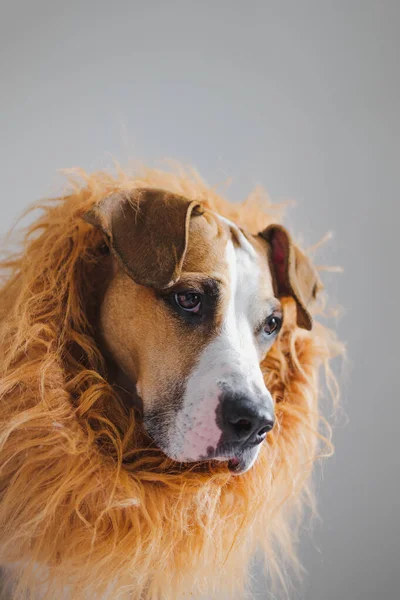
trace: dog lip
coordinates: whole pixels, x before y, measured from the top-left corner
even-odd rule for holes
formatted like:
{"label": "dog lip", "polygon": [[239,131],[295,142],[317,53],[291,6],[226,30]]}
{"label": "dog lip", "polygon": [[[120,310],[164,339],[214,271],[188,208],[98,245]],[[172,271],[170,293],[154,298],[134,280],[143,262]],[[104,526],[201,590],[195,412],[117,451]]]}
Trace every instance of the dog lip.
{"label": "dog lip", "polygon": [[207,450],[207,456],[203,456],[201,460],[209,460],[226,461],[228,464],[228,468],[231,474],[235,475],[239,475],[247,471],[252,466],[259,444],[253,444],[244,446],[237,444],[228,444],[230,445],[217,446],[217,448],[209,447]]}
{"label": "dog lip", "polygon": [[207,454],[206,459],[214,459],[227,460],[235,458],[241,455],[243,448],[238,444],[229,443],[231,444],[218,445],[216,448],[210,447],[207,450]]}
{"label": "dog lip", "polygon": [[261,444],[265,441],[266,436],[261,439],[247,440],[243,443],[237,442],[227,444],[223,444],[219,445],[215,448],[208,448],[208,458],[233,459],[239,458],[248,452],[250,452]]}
{"label": "dog lip", "polygon": [[245,469],[245,465],[243,460],[239,458],[235,457],[236,458],[233,458],[228,461],[228,465],[229,471],[233,474],[238,475],[242,473]]}
{"label": "dog lip", "polygon": [[227,461],[230,472],[237,474],[245,470],[247,461],[244,458],[244,450],[240,446],[231,444],[225,446],[217,447],[215,450],[212,446],[207,449],[207,456],[202,457],[203,460],[208,460]]}
{"label": "dog lip", "polygon": [[230,459],[229,458],[228,465],[229,471],[234,475],[239,475],[245,472],[250,469],[253,464],[255,457],[255,446],[251,447],[247,447],[243,452],[238,454]]}
{"label": "dog lip", "polygon": [[238,458],[230,459],[228,462],[228,468],[230,472],[234,475],[240,475],[244,473],[248,470],[249,470],[249,461],[242,457],[243,458]]}

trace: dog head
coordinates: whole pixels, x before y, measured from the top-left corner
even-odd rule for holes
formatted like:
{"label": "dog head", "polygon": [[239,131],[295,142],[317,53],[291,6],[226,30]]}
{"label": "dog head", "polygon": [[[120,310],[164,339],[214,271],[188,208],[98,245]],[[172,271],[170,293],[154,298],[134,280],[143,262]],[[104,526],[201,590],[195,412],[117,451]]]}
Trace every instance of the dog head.
{"label": "dog head", "polygon": [[286,230],[275,224],[254,236],[197,202],[162,190],[140,188],[128,193],[116,193],[104,199],[85,215],[85,220],[103,231],[113,257],[113,273],[102,303],[100,314],[101,335],[117,366],[134,385],[142,403],[144,427],[157,446],[169,457],[180,462],[194,462],[211,459],[228,460],[231,472],[240,473],[248,470],[256,459],[261,443],[274,425],[274,403],[265,385],[260,363],[276,339],[282,324],[281,296],[290,296],[296,301],[298,326],[311,330],[312,322],[308,307],[320,287],[317,275],[310,262],[292,242]]}

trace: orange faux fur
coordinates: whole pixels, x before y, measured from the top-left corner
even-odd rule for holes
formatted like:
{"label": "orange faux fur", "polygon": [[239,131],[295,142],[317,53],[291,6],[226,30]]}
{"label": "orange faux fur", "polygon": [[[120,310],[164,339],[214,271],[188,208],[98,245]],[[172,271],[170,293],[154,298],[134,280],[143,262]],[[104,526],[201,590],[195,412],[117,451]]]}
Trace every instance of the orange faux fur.
{"label": "orange faux fur", "polygon": [[304,503],[312,499],[308,480],[319,449],[321,417],[318,404],[320,366],[324,367],[329,382],[334,383],[328,362],[340,349],[332,332],[316,322],[312,333],[296,328],[293,317],[294,307],[290,301],[284,302],[285,324],[278,340],[262,364],[266,383],[276,401],[277,425],[252,469],[240,477],[231,476],[224,464],[210,464],[208,468],[175,464],[157,451],[147,449],[133,415],[122,405],[105,379],[104,361],[94,340],[90,314],[95,305],[97,262],[100,234],[80,217],[109,192],[140,186],[163,188],[199,200],[255,233],[279,218],[275,208],[258,190],[242,204],[230,204],[205,185],[196,172],[179,169],[177,173],[145,170],[138,177],[119,171],[115,177],[102,172],[89,175],[81,171],[73,177],[68,195],[40,204],[41,214],[26,234],[21,252],[7,257],[0,265],[3,278],[0,295],[0,562],[12,573],[15,598],[74,599],[118,598],[175,600],[179,598],[222,597],[243,598],[250,558],[261,547],[271,575],[286,584],[285,564],[294,561],[295,516],[300,517]]}

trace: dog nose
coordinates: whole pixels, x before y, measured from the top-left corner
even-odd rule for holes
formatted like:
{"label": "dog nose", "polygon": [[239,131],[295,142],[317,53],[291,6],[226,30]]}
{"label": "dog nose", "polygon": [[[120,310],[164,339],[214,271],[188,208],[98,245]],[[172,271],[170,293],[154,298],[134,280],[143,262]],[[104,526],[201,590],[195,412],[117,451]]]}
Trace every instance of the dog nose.
{"label": "dog nose", "polygon": [[250,400],[247,398],[238,399],[235,395],[232,399],[229,396],[224,398],[222,409],[222,417],[220,426],[222,430],[224,443],[235,443],[254,445],[261,443],[265,438],[267,434],[274,427],[274,420],[272,404],[266,407]]}

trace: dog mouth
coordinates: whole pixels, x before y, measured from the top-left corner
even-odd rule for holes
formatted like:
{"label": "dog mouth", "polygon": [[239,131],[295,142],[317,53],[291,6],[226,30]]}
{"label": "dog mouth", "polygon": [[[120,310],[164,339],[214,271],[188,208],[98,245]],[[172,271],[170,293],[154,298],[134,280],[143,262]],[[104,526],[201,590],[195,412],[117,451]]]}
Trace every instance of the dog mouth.
{"label": "dog mouth", "polygon": [[234,448],[230,447],[230,450],[226,449],[222,452],[209,448],[207,455],[200,456],[195,458],[190,458],[182,459],[181,457],[172,455],[167,451],[161,448],[157,443],[152,440],[154,448],[161,450],[167,457],[178,463],[182,466],[187,464],[191,469],[190,465],[197,464],[199,468],[205,468],[214,461],[227,464],[229,472],[233,475],[241,475],[251,469],[257,458],[261,445],[257,445],[244,448]]}
{"label": "dog mouth", "polygon": [[243,458],[236,457],[231,459],[228,462],[228,466],[229,470],[233,473],[238,474],[242,472],[244,467],[244,463]]}
{"label": "dog mouth", "polygon": [[203,460],[207,460],[227,461],[229,471],[234,475],[239,475],[244,473],[250,469],[254,463],[258,455],[260,448],[260,444],[244,447],[238,447],[232,448],[232,446],[226,447],[219,449],[215,452],[212,448],[209,449],[207,457],[203,457]]}
{"label": "dog mouth", "polygon": [[230,472],[234,475],[240,475],[244,473],[250,469],[254,463],[258,454],[259,450],[259,446],[244,449],[242,452],[233,457],[228,460],[228,467]]}

